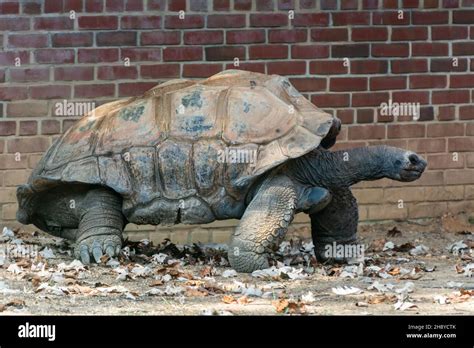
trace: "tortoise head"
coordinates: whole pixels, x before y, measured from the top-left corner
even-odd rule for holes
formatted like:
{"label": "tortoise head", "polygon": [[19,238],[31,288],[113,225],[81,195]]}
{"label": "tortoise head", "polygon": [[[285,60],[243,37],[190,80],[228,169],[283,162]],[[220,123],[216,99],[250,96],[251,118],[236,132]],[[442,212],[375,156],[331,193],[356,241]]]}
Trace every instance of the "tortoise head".
{"label": "tortoise head", "polygon": [[404,182],[414,181],[420,178],[428,163],[421,156],[411,151],[393,147],[385,146],[382,155],[381,161],[383,161],[383,168],[385,176],[391,179]]}

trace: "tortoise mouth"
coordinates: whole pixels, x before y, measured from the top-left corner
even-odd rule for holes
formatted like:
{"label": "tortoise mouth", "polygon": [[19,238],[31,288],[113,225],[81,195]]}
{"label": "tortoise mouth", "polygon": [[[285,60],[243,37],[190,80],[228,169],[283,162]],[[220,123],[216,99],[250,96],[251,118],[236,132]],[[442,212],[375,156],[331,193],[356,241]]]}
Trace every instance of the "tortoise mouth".
{"label": "tortoise mouth", "polygon": [[407,169],[403,169],[400,173],[400,177],[405,181],[412,181],[416,180],[421,177],[422,173],[424,172],[424,168],[405,168]]}

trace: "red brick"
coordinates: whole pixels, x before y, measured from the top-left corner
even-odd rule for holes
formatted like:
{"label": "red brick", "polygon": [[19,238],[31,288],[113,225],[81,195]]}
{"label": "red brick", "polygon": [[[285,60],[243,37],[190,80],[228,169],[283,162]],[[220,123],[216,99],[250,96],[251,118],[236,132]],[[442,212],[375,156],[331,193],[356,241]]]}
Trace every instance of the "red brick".
{"label": "red brick", "polygon": [[311,102],[317,106],[322,108],[325,107],[345,107],[349,106],[350,100],[350,94],[332,93],[324,93],[320,94],[313,94],[311,98]]}
{"label": "red brick", "polygon": [[191,45],[196,45],[217,44],[223,44],[223,32],[215,30],[210,31],[208,30],[202,30],[200,31],[189,31],[184,33],[184,44]]}
{"label": "red brick", "polygon": [[223,69],[222,64],[212,64],[201,63],[197,64],[187,64],[183,65],[183,77],[202,78],[206,78],[222,71]]}
{"label": "red brick", "polygon": [[[470,136],[474,135],[474,123],[468,123],[466,126],[466,135]],[[471,154],[472,163],[472,167],[474,167],[474,155]]]}
{"label": "red brick", "polygon": [[359,25],[370,25],[370,12],[332,12],[333,25],[336,26]]}
{"label": "red brick", "polygon": [[[337,116],[340,120],[342,124],[352,124],[354,121],[354,110],[350,109],[338,109],[337,112]],[[347,139],[347,134],[344,136],[342,138],[340,133],[338,137],[339,138],[341,138],[337,140]],[[341,129],[341,131],[342,132],[346,131],[344,132],[348,133],[347,128],[345,129]]]}
{"label": "red brick", "polygon": [[154,82],[132,82],[130,83],[120,83],[118,87],[119,87],[119,97],[132,96],[137,96],[141,95],[150,89],[154,87],[155,87],[156,83]]}
{"label": "red brick", "polygon": [[143,9],[143,3],[140,1],[125,0],[126,4],[125,5],[125,10],[128,11],[142,11]]}
{"label": "red brick", "polygon": [[294,0],[278,0],[278,9],[281,10],[293,10],[295,7]]}
{"label": "red brick", "polygon": [[19,135],[36,135],[37,133],[37,121],[20,121],[19,128]]}
{"label": "red brick", "polygon": [[455,8],[459,7],[459,0],[442,0],[442,6],[445,8]]}
{"label": "red brick", "polygon": [[198,60],[202,60],[203,57],[202,52],[202,48],[198,47],[168,47],[163,50],[163,61],[183,61]]}
{"label": "red brick", "polygon": [[446,141],[443,137],[439,139],[408,139],[408,148],[413,151],[418,152],[425,153],[423,152],[432,153],[441,152],[445,152],[446,148]]}
{"label": "red brick", "polygon": [[128,58],[133,62],[140,61],[157,61],[161,60],[161,52],[160,48],[121,48],[121,60]]}
{"label": "red brick", "polygon": [[165,17],[165,29],[183,29],[204,28],[204,20],[203,16],[199,15],[187,15],[181,20],[178,15],[170,16],[169,15]]}
{"label": "red brick", "polygon": [[406,25],[410,24],[410,12],[406,11],[403,11],[403,18],[399,19],[399,15],[398,11],[385,11],[381,12],[373,12],[372,17],[372,21],[373,25]]}
{"label": "red brick", "polygon": [[464,137],[462,138],[449,138],[448,141],[448,150],[449,152],[454,151],[472,151],[473,148],[474,150],[474,138],[472,137]]}
{"label": "red brick", "polygon": [[27,34],[14,34],[8,36],[8,47],[13,48],[39,48],[48,46],[48,36],[45,34],[34,34],[31,33]]}
{"label": "red brick", "polygon": [[358,8],[358,0],[342,0],[341,5],[341,9],[343,10],[347,10],[351,9],[353,10]]}
{"label": "red brick", "polygon": [[427,159],[429,166],[430,169],[440,169],[459,168],[463,168],[464,166],[464,158],[462,155],[458,156],[458,160],[456,161],[453,160],[453,155],[451,154],[437,154],[435,155],[429,155]]}
{"label": "red brick", "polygon": [[49,81],[49,68],[27,68],[23,69],[19,68],[17,69],[10,69],[10,78],[11,82],[20,82],[41,81]]}
{"label": "red brick", "polygon": [[335,42],[336,41],[348,41],[348,32],[347,28],[323,28],[321,29],[312,29],[311,32],[311,39],[318,42],[321,41]]}
{"label": "red brick", "polygon": [[427,137],[443,137],[462,136],[464,133],[464,125],[457,123],[440,123],[436,124],[427,124]]}
{"label": "red brick", "polygon": [[45,0],[44,7],[44,12],[47,13],[53,13],[62,12],[63,10],[63,3],[62,1],[52,0]]}
{"label": "red brick", "polygon": [[426,89],[437,88],[445,88],[447,84],[447,80],[446,76],[442,75],[411,75],[409,78],[409,87],[412,89],[417,89],[422,88]]}
{"label": "red brick", "polygon": [[467,59],[459,58],[455,57],[457,58],[457,66],[453,66],[454,62],[454,58],[440,59],[431,59],[431,67],[430,71],[433,72],[463,72],[467,70]]}
{"label": "red brick", "polygon": [[456,24],[474,24],[474,10],[463,10],[459,11],[453,11],[453,23]]}
{"label": "red brick", "polygon": [[453,106],[440,106],[438,109],[438,117],[437,115],[438,120],[443,121],[447,121],[456,119],[455,118],[455,107]]}
{"label": "red brick", "polygon": [[63,124],[62,129],[63,127],[63,133],[67,130],[72,126],[77,123],[78,120],[76,119],[63,119]]}
{"label": "red brick", "polygon": [[387,138],[410,138],[425,137],[425,125],[419,124],[404,124],[402,125],[389,125],[387,129]]}
{"label": "red brick", "polygon": [[428,72],[428,65],[427,60],[421,59],[405,59],[401,60],[391,60],[391,69],[392,73],[407,73],[424,72]]}
{"label": "red brick", "polygon": [[438,8],[439,4],[438,5],[438,0],[424,0],[423,3],[423,7],[426,8]]}
{"label": "red brick", "polygon": [[121,19],[121,29],[152,29],[161,27],[161,16],[123,16]]}
{"label": "red brick", "polygon": [[103,10],[103,1],[101,0],[85,0],[85,8],[86,12],[102,12]]}
{"label": "red brick", "polygon": [[358,109],[357,112],[357,123],[373,123],[374,121],[374,111],[371,109]]}
{"label": "red brick", "polygon": [[83,6],[83,0],[64,0],[63,3],[64,6],[63,7],[64,12],[68,12],[68,13],[72,10],[76,11],[77,12],[82,12]]}
{"label": "red brick", "polygon": [[0,22],[0,30],[5,31],[12,31],[29,30],[30,26],[30,19],[26,17],[17,17],[13,18],[3,18]]}
{"label": "red brick", "polygon": [[225,14],[227,15],[209,15],[207,18],[207,28],[236,28],[245,27],[246,25],[245,15],[237,14],[229,14],[231,15]]}
{"label": "red brick", "polygon": [[0,14],[18,14],[19,12],[19,3],[17,2],[11,1],[8,1],[0,3]]}
{"label": "red brick", "polygon": [[474,87],[474,74],[467,74],[465,75],[450,75],[450,88]]}
{"label": "red brick", "polygon": [[41,63],[74,63],[74,50],[70,49],[39,49],[34,52],[36,62]]}
{"label": "red brick", "polygon": [[129,79],[136,79],[138,75],[136,67],[130,66],[99,66],[97,72],[98,79],[103,80],[108,80]]}
{"label": "red brick", "polygon": [[42,120],[41,123],[41,134],[45,135],[58,134],[60,133],[60,122],[56,120]]}
{"label": "red brick", "polygon": [[168,11],[176,11],[174,12],[185,11],[186,9],[186,0],[168,0]]}
{"label": "red brick", "polygon": [[6,113],[7,117],[43,117],[48,115],[49,108],[47,101],[35,102],[26,101],[22,101],[18,103],[8,103]]}
{"label": "red brick", "polygon": [[395,91],[397,92],[393,92],[392,96],[393,102],[403,102],[407,103],[408,102],[413,103],[428,104],[429,102],[429,92],[421,91]]}
{"label": "red brick", "polygon": [[463,26],[433,26],[431,30],[431,34],[432,40],[446,40],[467,39],[468,37],[468,28]]}
{"label": "red brick", "polygon": [[474,42],[468,41],[470,42],[456,42],[452,43],[452,54],[455,55],[463,55],[474,56]]}
{"label": "red brick", "polygon": [[52,35],[52,41],[53,47],[76,47],[80,46],[83,47],[88,46],[92,46],[93,42],[93,33],[59,33]]}
{"label": "red brick", "polygon": [[307,31],[303,29],[283,29],[279,30],[270,30],[268,34],[270,44],[271,43],[286,43],[303,42],[307,40]]}
{"label": "red brick", "polygon": [[375,57],[405,57],[409,55],[409,46],[410,45],[406,44],[396,43],[398,44],[372,44],[372,55]]}
{"label": "red brick", "polygon": [[267,74],[290,75],[306,75],[306,62],[302,61],[288,61],[286,62],[271,62],[267,63]]}
{"label": "red brick", "polygon": [[428,36],[428,31],[427,27],[412,27],[408,28],[393,28],[391,37],[392,41],[410,41],[423,40],[427,40]]}
{"label": "red brick", "polygon": [[384,76],[380,77],[371,77],[370,80],[370,90],[386,90],[401,89],[405,89],[406,87],[406,77],[392,76]]}
{"label": "red brick", "polygon": [[106,0],[106,12],[123,12],[125,8],[124,6],[124,2],[127,0]]}
{"label": "red brick", "polygon": [[102,49],[78,49],[78,63],[88,63],[109,62],[113,62],[117,61],[119,56],[118,49],[114,48],[106,48]]}
{"label": "red brick", "polygon": [[18,152],[23,153],[35,153],[42,152],[46,151],[50,144],[48,138],[36,137],[30,137],[26,138],[15,138],[7,140],[7,153],[14,153]]}
{"label": "red brick", "polygon": [[301,92],[307,92],[322,91],[326,89],[326,78],[291,78],[290,81],[297,90]]}
{"label": "red brick", "polygon": [[334,77],[330,79],[330,91],[363,91],[367,90],[368,83],[367,78],[363,77]]}
{"label": "red brick", "polygon": [[378,4],[379,0],[363,0],[362,3],[362,8],[365,9],[376,9],[378,8]]}
{"label": "red brick", "polygon": [[237,10],[246,11],[251,10],[252,4],[252,0],[234,0],[234,9]]}
{"label": "red brick", "polygon": [[[147,8],[148,10],[152,10],[165,11],[166,9],[166,0],[149,0],[147,3]],[[126,1],[129,3],[134,2],[133,0],[129,0],[131,1]]]}
{"label": "red brick", "polygon": [[249,47],[249,59],[284,59],[288,58],[288,47],[285,45],[254,45]]}
{"label": "red brick", "polygon": [[0,120],[0,136],[16,135],[16,122],[14,121],[8,121]]}
{"label": "red brick", "polygon": [[22,8],[23,8],[22,12],[25,14],[40,14],[41,12],[41,3],[32,1],[33,2],[26,2],[22,4]]}
{"label": "red brick", "polygon": [[329,24],[329,15],[326,13],[298,13],[300,14],[295,14],[295,16],[293,20],[292,21],[293,26],[299,27],[300,26],[328,26]]}
{"label": "red brick", "polygon": [[155,31],[151,32],[142,32],[141,34],[140,41],[141,45],[173,45],[180,44],[181,40],[181,36],[179,31]]}
{"label": "red brick", "polygon": [[94,79],[94,67],[85,67],[75,66],[73,67],[60,67],[54,68],[54,79],[57,81],[85,81]]}
{"label": "red brick", "polygon": [[432,91],[432,104],[450,104],[469,103],[470,99],[469,90],[449,90],[447,91]]}
{"label": "red brick", "polygon": [[288,26],[288,15],[284,14],[277,13],[275,14],[250,14],[250,26],[255,27],[269,27]]}
{"label": "red brick", "polygon": [[381,125],[365,125],[363,126],[353,126],[349,127],[348,134],[348,140],[354,140],[377,139],[385,139],[385,126]]}
{"label": "red brick", "polygon": [[230,60],[235,60],[233,59],[238,58],[241,60],[245,58],[245,47],[241,46],[220,46],[216,47],[205,47],[206,59],[207,61]]}
{"label": "red brick", "polygon": [[356,57],[369,57],[369,44],[346,44],[344,45],[332,45],[331,47],[332,57],[334,58],[339,57],[343,58]]}
{"label": "red brick", "polygon": [[310,74],[332,75],[335,74],[346,74],[348,71],[348,67],[344,66],[343,60],[321,60],[319,61],[314,61],[310,62]]}
{"label": "red brick", "polygon": [[388,102],[389,98],[389,94],[386,92],[372,92],[370,93],[353,93],[352,96],[352,106],[356,107],[363,106],[380,106],[380,104],[384,102]]}
{"label": "red brick", "polygon": [[118,20],[116,16],[78,16],[78,24],[80,29],[93,30],[91,29],[113,30],[118,28]]}
{"label": "red brick", "polygon": [[384,60],[373,60],[366,59],[362,60],[354,60],[350,62],[350,69],[352,74],[382,74],[388,72],[388,62]]}
{"label": "red brick", "polygon": [[71,87],[67,85],[50,85],[46,86],[34,86],[30,87],[30,95],[32,99],[58,99],[62,98],[65,99],[70,98],[71,94]]}
{"label": "red brick", "polygon": [[17,57],[18,58],[19,58],[22,64],[28,64],[29,62],[29,52],[27,51],[14,51],[4,52],[0,51],[0,65],[6,66],[15,65]]}
{"label": "red brick", "polygon": [[412,56],[447,56],[449,52],[449,48],[447,43],[413,43],[412,46]]}
{"label": "red brick", "polygon": [[274,0],[261,0],[257,2],[256,3],[256,7],[257,11],[273,11],[274,9]]}
{"label": "red brick", "polygon": [[179,77],[180,71],[179,64],[157,64],[155,65],[141,65],[140,70],[140,74],[142,78],[168,78]]}
{"label": "red brick", "polygon": [[317,45],[295,45],[291,47],[291,57],[295,59],[302,59],[321,58],[325,58],[329,57],[329,46]]}
{"label": "red brick", "polygon": [[214,0],[213,3],[213,9],[216,11],[229,11],[230,9],[230,0]]}
{"label": "red brick", "polygon": [[369,27],[365,27],[363,28],[353,28],[351,36],[352,41],[386,41],[388,38],[388,32],[387,28]]}
{"label": "red brick", "polygon": [[73,20],[65,16],[60,17],[36,17],[34,20],[34,29],[39,30],[62,30],[73,29],[74,24],[74,20]]}
{"label": "red brick", "polygon": [[227,31],[226,36],[226,44],[233,44],[254,43],[260,43],[265,42],[265,30],[234,30],[232,31]]}
{"label": "red brick", "polygon": [[235,69],[249,71],[257,72],[261,73],[265,73],[265,63],[240,63],[237,67],[230,63],[226,65],[226,69]]}
{"label": "red brick", "polygon": [[337,0],[321,0],[320,3],[320,8],[324,10],[337,9],[338,4]]}
{"label": "red brick", "polygon": [[76,85],[74,87],[74,98],[88,98],[109,97],[113,97],[115,94],[115,84],[109,83],[111,84],[98,84]]}
{"label": "red brick", "polygon": [[462,120],[473,120],[474,118],[474,105],[464,105],[466,106],[461,106],[459,109],[459,119]]}
{"label": "red brick", "polygon": [[96,40],[97,46],[135,46],[137,43],[137,33],[133,31],[115,31],[113,32],[99,32],[96,36]]}
{"label": "red brick", "polygon": [[417,0],[402,0],[402,7],[405,8],[418,8],[419,4],[419,1]]}
{"label": "red brick", "polygon": [[449,20],[449,12],[445,11],[415,11],[413,12],[412,13],[412,23],[417,25],[432,24],[447,24]]}

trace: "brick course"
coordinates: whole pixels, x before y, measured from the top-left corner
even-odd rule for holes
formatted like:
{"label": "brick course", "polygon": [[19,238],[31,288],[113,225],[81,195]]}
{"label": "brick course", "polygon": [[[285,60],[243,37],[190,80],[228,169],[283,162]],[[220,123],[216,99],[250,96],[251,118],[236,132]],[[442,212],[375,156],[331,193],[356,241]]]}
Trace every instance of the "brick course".
{"label": "brick course", "polygon": [[[344,126],[335,149],[380,144],[395,145],[416,151],[429,160],[429,168],[421,180],[411,183],[400,183],[387,180],[362,183],[353,189],[361,204],[361,219],[370,220],[431,217],[440,215],[450,209],[458,211],[473,208],[474,201],[474,3],[470,1],[389,1],[385,0],[353,1],[270,0],[260,1],[245,0],[223,1],[144,0],[88,1],[45,0],[36,2],[7,1],[0,5],[0,140],[0,224],[16,225],[14,187],[23,183],[53,139],[70,127],[78,118],[54,116],[54,103],[64,100],[93,101],[98,105],[118,98],[137,95],[157,84],[173,78],[204,78],[227,68],[235,68],[287,76],[299,91],[318,106],[341,118]],[[156,241],[169,236],[175,241],[226,241],[237,221],[221,221],[204,226],[175,227],[131,226],[127,229],[132,236],[149,238]],[[390,99],[394,102],[412,102],[421,104],[420,120],[380,115],[380,104]],[[307,216],[298,216],[289,232],[308,231]],[[398,199],[404,200],[404,208],[397,208]],[[15,161],[16,152],[21,153],[21,160]],[[234,58],[240,58],[238,67],[234,66]],[[185,11],[184,19],[178,18],[181,10]],[[75,18],[70,18],[70,10],[75,11]]]}

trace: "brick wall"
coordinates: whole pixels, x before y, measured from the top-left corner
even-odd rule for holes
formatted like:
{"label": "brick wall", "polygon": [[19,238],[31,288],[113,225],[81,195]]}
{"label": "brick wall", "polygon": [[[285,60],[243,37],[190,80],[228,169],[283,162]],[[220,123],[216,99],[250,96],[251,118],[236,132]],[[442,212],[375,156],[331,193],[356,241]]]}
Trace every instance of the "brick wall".
{"label": "brick wall", "polygon": [[[272,74],[287,75],[296,87],[317,105],[337,115],[345,123],[336,147],[340,148],[383,143],[417,151],[427,157],[430,167],[421,180],[410,184],[382,180],[363,184],[354,189],[361,205],[361,219],[368,220],[417,218],[438,216],[446,212],[473,211],[474,202],[474,0],[330,0],[260,1],[240,0],[71,0],[15,1],[1,0],[0,8],[0,224],[15,226],[15,186],[24,182],[51,141],[75,122],[76,118],[54,116],[54,105],[58,100],[79,101],[94,101],[97,105],[123,97],[138,95],[157,84],[171,78],[202,78],[232,67],[235,57],[240,59],[240,68]],[[174,229],[149,226],[128,226],[136,238],[151,238],[155,240],[170,236],[175,241],[226,241],[236,221],[223,221],[199,227],[179,226]],[[420,120],[381,116],[380,104],[390,99],[394,102],[416,102],[421,104]],[[306,217],[298,216],[290,231],[304,233],[309,231]],[[178,14],[184,10],[184,20]]]}

